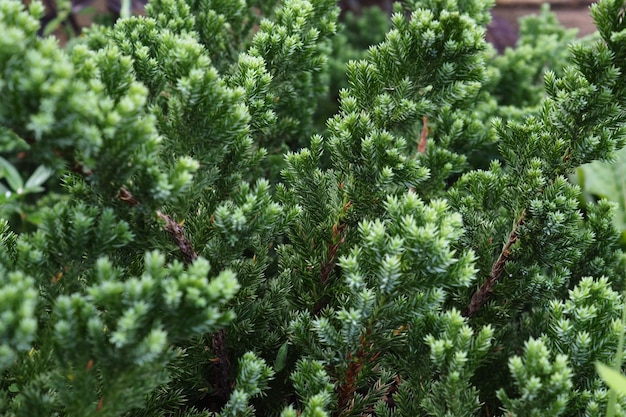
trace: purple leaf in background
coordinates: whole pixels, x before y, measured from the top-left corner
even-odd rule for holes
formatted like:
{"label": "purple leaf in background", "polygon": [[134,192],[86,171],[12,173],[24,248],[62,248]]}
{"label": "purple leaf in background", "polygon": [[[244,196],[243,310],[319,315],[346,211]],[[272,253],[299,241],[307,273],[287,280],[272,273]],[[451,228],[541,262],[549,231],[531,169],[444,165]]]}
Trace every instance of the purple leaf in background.
{"label": "purple leaf in background", "polygon": [[[75,0],[72,2],[73,6],[72,9],[74,13],[78,13],[83,9],[94,4],[97,0]],[[106,7],[108,11],[113,13],[119,15],[121,8],[121,0],[106,0]],[[136,12],[138,11],[143,12],[148,1],[149,0],[132,0],[132,10]]]}
{"label": "purple leaf in background", "polygon": [[498,16],[494,16],[491,23],[488,25],[487,29],[486,40],[492,44],[497,49],[499,53],[503,53],[505,48],[515,46],[518,38],[518,34],[516,29],[510,22],[503,18]]}

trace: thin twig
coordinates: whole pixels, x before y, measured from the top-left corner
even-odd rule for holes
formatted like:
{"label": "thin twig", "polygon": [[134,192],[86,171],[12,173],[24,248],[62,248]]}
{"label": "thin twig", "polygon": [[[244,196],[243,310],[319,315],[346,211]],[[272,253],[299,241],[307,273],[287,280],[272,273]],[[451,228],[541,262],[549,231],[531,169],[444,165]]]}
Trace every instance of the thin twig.
{"label": "thin twig", "polygon": [[129,190],[124,187],[121,187],[117,195],[116,196],[119,200],[123,201],[129,205],[134,206],[139,204],[138,200],[131,194]]}
{"label": "thin twig", "polygon": [[182,226],[168,215],[163,214],[161,211],[157,211],[157,216],[166,222],[165,229],[166,231],[176,243],[184,257],[185,263],[190,264],[198,257],[191,244],[184,234],[184,230]]}
{"label": "thin twig", "polygon": [[467,310],[463,314],[468,317],[472,317],[491,297],[493,293],[493,287],[502,274],[509,259],[510,253],[510,249],[517,240],[519,227],[524,220],[526,211],[524,210],[509,235],[508,241],[504,246],[498,258],[492,267],[489,277],[473,295]]}
{"label": "thin twig", "polygon": [[420,136],[420,141],[418,145],[418,152],[421,153],[425,153],[427,145],[428,134],[429,134],[428,128],[427,124],[428,120],[427,116],[423,116],[423,125]]}

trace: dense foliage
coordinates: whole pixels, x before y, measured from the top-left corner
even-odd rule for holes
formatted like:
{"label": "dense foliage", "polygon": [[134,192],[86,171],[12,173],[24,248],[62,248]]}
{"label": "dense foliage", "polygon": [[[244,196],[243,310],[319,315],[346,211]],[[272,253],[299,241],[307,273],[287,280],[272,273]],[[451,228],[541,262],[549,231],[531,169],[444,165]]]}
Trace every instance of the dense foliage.
{"label": "dense foliage", "polygon": [[[10,416],[441,416],[603,416],[610,392],[596,374],[594,362],[613,363],[624,328],[622,321],[625,259],[613,218],[615,205],[607,200],[588,201],[568,178],[579,166],[597,160],[611,160],[626,141],[626,24],[623,0],[601,0],[591,8],[600,35],[580,42],[547,11],[523,21],[518,46],[499,55],[484,41],[492,0],[407,0],[397,5],[391,21],[373,10],[339,24],[335,0],[152,0],[144,16],[121,19],[112,27],[94,26],[62,48],[54,38],[38,38],[42,5],[0,0],[0,243],[0,414]],[[619,400],[617,413],[625,413],[626,401]]]}

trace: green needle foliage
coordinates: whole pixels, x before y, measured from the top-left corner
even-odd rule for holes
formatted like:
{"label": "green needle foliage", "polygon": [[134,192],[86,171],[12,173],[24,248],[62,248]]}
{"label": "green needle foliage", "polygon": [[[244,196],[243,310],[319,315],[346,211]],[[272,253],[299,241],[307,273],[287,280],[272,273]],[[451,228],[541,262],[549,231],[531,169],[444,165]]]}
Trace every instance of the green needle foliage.
{"label": "green needle foliage", "polygon": [[549,11],[523,21],[519,45],[498,56],[484,40],[493,0],[417,0],[398,3],[391,18],[374,9],[338,22],[339,10],[332,0],[153,0],[143,15],[121,19],[112,27],[94,26],[62,48],[55,39],[37,37],[43,5],[0,0],[0,275],[0,414],[8,416],[311,416],[601,416],[625,411],[626,399],[611,392],[596,372],[596,363],[621,364],[626,261],[613,218],[616,205],[606,200],[587,202],[568,177],[584,163],[612,160],[626,142],[626,8],[622,0],[600,0],[591,10],[600,34],[577,42]]}

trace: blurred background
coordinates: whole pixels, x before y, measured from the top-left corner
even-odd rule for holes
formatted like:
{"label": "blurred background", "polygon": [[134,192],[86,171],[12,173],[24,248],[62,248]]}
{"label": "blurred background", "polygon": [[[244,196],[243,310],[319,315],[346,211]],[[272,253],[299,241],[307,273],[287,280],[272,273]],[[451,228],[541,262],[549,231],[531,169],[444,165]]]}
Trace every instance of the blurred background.
{"label": "blurred background", "polygon": [[[592,33],[595,29],[589,14],[589,6],[592,0],[496,0],[496,5],[492,11],[493,21],[489,27],[488,40],[501,52],[508,46],[514,46],[517,38],[518,20],[522,16],[539,13],[542,4],[547,3],[556,14],[560,22],[566,27],[579,29],[579,37]],[[119,17],[121,6],[121,0],[42,0],[48,12],[43,21],[41,34],[46,35],[54,33],[63,41],[80,34],[82,28],[87,26],[94,22],[106,24],[111,24]],[[367,8],[377,7],[391,14],[393,0],[340,0],[338,4],[342,11],[342,18],[351,13],[358,16]],[[130,0],[133,13],[142,14],[146,0]]]}
{"label": "blurred background", "polygon": [[[505,46],[514,46],[517,37],[518,19],[529,14],[538,14],[543,4],[549,4],[552,11],[556,13],[559,20],[566,28],[579,28],[579,36],[584,36],[594,32],[595,28],[589,13],[589,6],[594,2],[590,0],[554,0],[550,1],[540,0],[496,0],[496,5],[492,11],[493,19],[489,28],[488,39],[501,53]],[[359,14],[363,8],[377,6],[391,13],[393,0],[341,0],[339,5],[344,13],[350,11]]]}

